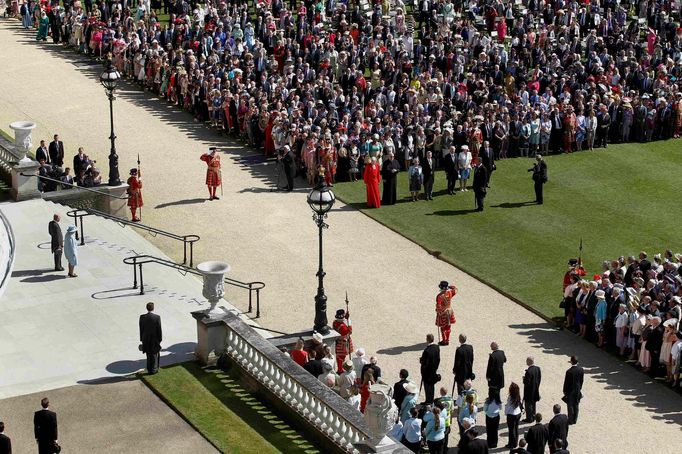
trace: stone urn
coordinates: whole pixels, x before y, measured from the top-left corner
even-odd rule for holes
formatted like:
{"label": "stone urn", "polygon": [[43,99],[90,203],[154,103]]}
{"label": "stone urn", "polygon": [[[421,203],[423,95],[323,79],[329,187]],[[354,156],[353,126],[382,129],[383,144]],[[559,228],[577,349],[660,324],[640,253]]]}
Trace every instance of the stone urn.
{"label": "stone urn", "polygon": [[394,425],[399,413],[399,411],[392,399],[392,388],[388,385],[378,383],[370,386],[370,396],[365,410],[364,417],[369,427],[372,439],[367,441],[367,444],[376,451],[381,451],[384,446],[392,445],[394,443],[386,435]]}
{"label": "stone urn", "polygon": [[225,314],[224,310],[216,307],[219,301],[224,295],[224,275],[231,270],[230,266],[226,263],[218,261],[208,261],[197,264],[197,269],[203,276],[203,289],[202,294],[210,302],[210,308],[207,312],[209,318]]}
{"label": "stone urn", "polygon": [[14,130],[15,136],[15,145],[19,153],[21,158],[19,162],[24,163],[33,161],[25,155],[27,154],[32,145],[32,130],[36,128],[36,123],[29,121],[17,121],[10,124],[9,127]]}

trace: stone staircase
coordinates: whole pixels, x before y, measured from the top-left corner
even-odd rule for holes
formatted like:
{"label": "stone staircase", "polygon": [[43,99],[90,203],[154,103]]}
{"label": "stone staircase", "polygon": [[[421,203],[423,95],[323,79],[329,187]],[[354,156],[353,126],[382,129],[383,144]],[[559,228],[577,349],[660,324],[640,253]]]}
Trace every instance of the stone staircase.
{"label": "stone staircase", "polygon": [[[189,312],[208,308],[208,303],[202,296],[202,282],[195,276],[181,274],[177,271],[155,264],[144,266],[145,296],[133,288],[133,269],[122,262],[123,258],[134,255],[147,254],[170,260],[167,256],[131,228],[123,228],[115,222],[94,216],[87,217],[85,225],[85,245],[78,247],[77,278],[68,278],[65,272],[54,272],[47,225],[55,213],[60,214],[63,232],[73,221],[65,215],[71,208],[42,200],[31,200],[18,203],[1,203],[0,208],[11,224],[16,238],[16,253],[14,269],[5,293],[0,301],[0,365],[0,399],[8,397],[67,386],[100,378],[131,374],[144,367],[144,356],[138,350],[138,318],[150,300],[156,303],[156,312],[161,316],[164,332],[162,365],[194,359],[196,337],[196,323]],[[226,287],[226,299],[239,290]],[[222,307],[240,312],[224,300]]]}

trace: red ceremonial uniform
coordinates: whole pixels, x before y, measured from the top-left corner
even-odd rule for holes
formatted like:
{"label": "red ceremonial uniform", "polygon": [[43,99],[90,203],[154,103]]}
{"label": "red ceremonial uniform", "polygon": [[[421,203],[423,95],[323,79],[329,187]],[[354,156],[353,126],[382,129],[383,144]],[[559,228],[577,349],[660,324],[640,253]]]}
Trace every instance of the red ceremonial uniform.
{"label": "red ceremonial uniform", "polygon": [[441,291],[436,298],[436,319],[435,323],[440,329],[442,342],[448,344],[451,330],[451,325],[455,323],[456,321],[453,310],[451,306],[451,300],[457,294],[457,289],[453,284],[446,289]]}
{"label": "red ceremonial uniform", "polygon": [[347,356],[351,354],[354,350],[353,344],[351,336],[352,332],[352,326],[349,319],[343,318],[345,319],[335,319],[331,327],[341,335],[336,341],[335,351],[337,363],[338,372],[343,373],[343,364]]}
{"label": "red ceremonial uniform", "polygon": [[142,187],[142,182],[135,176],[130,176],[127,182],[128,186],[128,206],[135,209],[139,208],[143,206],[143,200],[141,191]]}
{"label": "red ceremonial uniform", "polygon": [[220,161],[220,155],[216,153],[212,154],[205,154],[200,157],[201,160],[207,163],[208,168],[207,168],[205,185],[213,187],[220,186],[221,184],[220,170],[221,166]]}

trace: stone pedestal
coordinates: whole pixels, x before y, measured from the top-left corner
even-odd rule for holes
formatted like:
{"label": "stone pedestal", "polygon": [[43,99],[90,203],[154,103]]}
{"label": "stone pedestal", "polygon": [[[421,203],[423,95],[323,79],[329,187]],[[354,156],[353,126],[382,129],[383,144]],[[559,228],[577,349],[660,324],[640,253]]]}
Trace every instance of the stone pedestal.
{"label": "stone pedestal", "polygon": [[[122,218],[127,218],[128,214],[127,199],[120,199],[105,197],[102,202],[103,204],[102,211],[114,216]],[[128,185],[123,183],[119,186],[112,187],[110,186],[100,186],[95,189],[112,195],[118,197],[126,197]]]}
{"label": "stone pedestal", "polygon": [[20,174],[31,175],[36,175],[40,164],[29,159],[28,161],[21,161],[12,167],[12,184],[11,195],[15,201],[21,201],[36,198],[40,198],[41,194],[38,189],[38,177],[33,177],[23,176]]}
{"label": "stone pedestal", "polygon": [[191,313],[197,324],[197,344],[195,352],[197,359],[204,365],[209,364],[209,357],[212,353],[217,356],[221,353],[225,346],[227,337],[227,329],[223,320],[234,315],[223,310],[222,315],[209,316],[206,311],[196,311]]}

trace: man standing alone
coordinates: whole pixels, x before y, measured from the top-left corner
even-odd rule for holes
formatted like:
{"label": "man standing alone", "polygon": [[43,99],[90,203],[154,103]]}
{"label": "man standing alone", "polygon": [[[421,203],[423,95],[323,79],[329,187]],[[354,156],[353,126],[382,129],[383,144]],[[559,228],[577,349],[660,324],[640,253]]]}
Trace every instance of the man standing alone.
{"label": "man standing alone", "polygon": [[506,357],[503,351],[499,349],[497,342],[492,342],[490,347],[492,351],[489,356],[489,358],[486,375],[489,387],[495,387],[498,389],[504,389],[504,363],[506,363]]}
{"label": "man standing alone", "polygon": [[53,254],[55,271],[63,271],[64,269],[61,264],[63,249],[63,234],[59,224],[60,220],[60,216],[54,213],[53,220],[48,223],[48,231],[51,237],[51,250]]}
{"label": "man standing alone", "polygon": [[568,413],[568,421],[569,425],[576,424],[579,412],[579,404],[582,397],[581,389],[582,389],[584,377],[584,372],[582,367],[578,365],[578,358],[574,354],[570,359],[571,366],[566,372],[563,387],[563,400],[567,403]]}
{"label": "man standing alone", "polygon": [[55,448],[58,443],[58,436],[57,417],[55,412],[49,410],[49,398],[42,398],[41,403],[42,409],[34,413],[34,434],[39,450],[39,454],[53,454],[58,451]]}
{"label": "man standing alone", "polygon": [[437,373],[440,362],[440,352],[439,347],[434,341],[434,335],[429,333],[426,337],[427,346],[424,350],[420,359],[422,380],[424,385],[425,393],[425,404],[433,403],[435,389],[435,385],[439,380],[440,378]]}
{"label": "man standing alone", "polygon": [[457,385],[457,392],[459,396],[464,391],[464,382],[469,379],[473,381],[474,377],[473,371],[474,353],[473,346],[466,344],[467,337],[462,332],[459,337],[460,346],[456,349],[455,358],[453,369],[454,378]]}
{"label": "man standing alone", "polygon": [[159,315],[153,313],[154,309],[154,303],[150,302],[146,304],[147,313],[140,316],[139,324],[140,332],[141,351],[146,354],[147,360],[147,370],[149,374],[154,374],[158,373],[162,336],[161,320]]}
{"label": "man standing alone", "polygon": [[483,211],[484,203],[484,199],[487,194],[487,190],[488,176],[487,170],[479,161],[476,165],[474,172],[474,176],[472,185],[474,192],[475,197],[476,211]]}
{"label": "man standing alone", "polygon": [[541,154],[536,154],[536,162],[532,168],[527,170],[532,173],[532,178],[534,182],[534,186],[537,204],[543,204],[544,201],[543,196],[543,185],[547,182],[548,178],[547,171],[547,165],[542,158]]}
{"label": "man standing alone", "polygon": [[526,362],[528,367],[523,377],[524,391],[524,403],[526,411],[526,422],[533,422],[536,411],[536,404],[540,399],[539,391],[541,380],[541,371],[539,367],[534,364],[534,357],[528,357]]}

